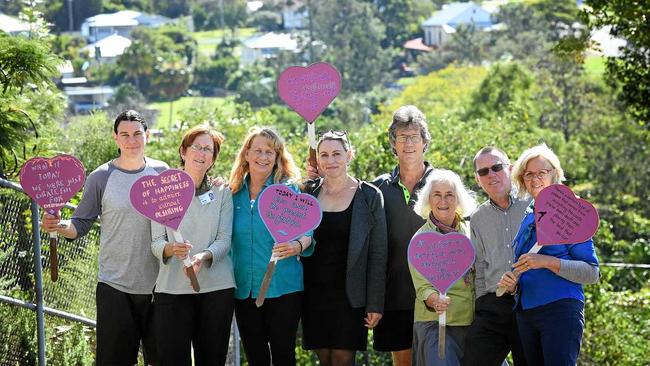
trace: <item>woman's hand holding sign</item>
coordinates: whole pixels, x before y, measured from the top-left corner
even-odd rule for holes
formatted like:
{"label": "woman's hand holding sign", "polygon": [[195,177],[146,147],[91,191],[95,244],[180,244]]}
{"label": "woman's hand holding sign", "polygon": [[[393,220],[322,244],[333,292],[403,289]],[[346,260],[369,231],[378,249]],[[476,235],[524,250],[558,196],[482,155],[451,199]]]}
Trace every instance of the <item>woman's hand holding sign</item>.
{"label": "woman's hand holding sign", "polygon": [[450,297],[445,296],[443,300],[438,293],[433,293],[426,299],[425,303],[428,307],[433,308],[437,314],[441,314],[447,310],[450,302]]}

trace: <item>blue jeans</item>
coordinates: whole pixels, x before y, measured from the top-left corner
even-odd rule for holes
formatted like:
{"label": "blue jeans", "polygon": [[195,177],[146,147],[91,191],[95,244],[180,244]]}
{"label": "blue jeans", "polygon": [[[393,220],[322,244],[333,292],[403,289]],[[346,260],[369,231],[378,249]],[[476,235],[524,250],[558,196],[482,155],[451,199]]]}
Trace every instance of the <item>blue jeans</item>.
{"label": "blue jeans", "polygon": [[519,333],[527,362],[529,366],[542,365],[555,366],[568,365],[575,365],[579,354],[584,326],[584,305],[581,301],[574,299],[564,299],[527,310],[517,309],[517,321]]}

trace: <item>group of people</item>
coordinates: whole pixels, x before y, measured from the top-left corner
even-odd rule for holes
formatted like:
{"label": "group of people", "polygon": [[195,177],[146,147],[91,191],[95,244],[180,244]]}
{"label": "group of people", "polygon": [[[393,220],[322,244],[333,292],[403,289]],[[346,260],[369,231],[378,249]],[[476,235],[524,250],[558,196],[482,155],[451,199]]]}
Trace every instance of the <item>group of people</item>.
{"label": "group of people", "polygon": [[[544,187],[562,182],[564,175],[558,157],[544,144],[526,150],[513,166],[504,152],[492,146],[481,149],[473,160],[476,181],[490,198],[479,206],[456,172],[435,168],[423,158],[431,140],[425,115],[413,105],[397,109],[388,132],[391,148],[398,161],[394,170],[369,182],[352,176],[348,168],[356,153],[346,132],[329,130],[320,136],[317,145],[317,167],[308,167],[306,180],[280,137],[272,128],[253,127],[244,139],[226,184],[207,175],[219,155],[225,137],[207,125],[199,125],[185,132],[179,147],[179,167],[190,175],[197,191],[179,229],[185,240],[176,243],[172,231],[139,215],[130,204],[128,190],[139,177],[158,174],[169,167],[164,163],[144,156],[148,133],[146,121],[135,111],[124,111],[114,121],[113,136],[120,155],[89,174],[81,200],[70,221],[44,213],[43,227],[72,240],[87,233],[95,220],[101,217],[97,310],[97,365],[136,365],[140,342],[147,365],[223,365],[226,360],[233,312],[249,365],[296,365],[296,334],[302,322],[303,348],[314,351],[322,365],[354,365],[356,352],[366,350],[369,328],[377,351],[392,352],[393,365],[500,365],[511,351],[515,365],[575,365],[584,325],[582,284],[595,282],[600,275],[592,241],[568,245],[544,246],[536,255],[527,252],[536,242],[533,200]],[[472,269],[442,297],[409,263],[406,250],[413,235],[424,231],[458,232],[471,238],[477,257]],[[260,193],[274,183],[315,196],[323,210],[322,221],[315,230],[285,243],[276,243],[264,225],[257,206]],[[271,257],[278,260],[262,306],[255,305]],[[438,316],[446,311],[447,327],[444,359],[438,356]],[[188,257],[201,285],[198,293],[191,288],[183,262]],[[506,296],[497,297],[497,287],[507,288]]]}

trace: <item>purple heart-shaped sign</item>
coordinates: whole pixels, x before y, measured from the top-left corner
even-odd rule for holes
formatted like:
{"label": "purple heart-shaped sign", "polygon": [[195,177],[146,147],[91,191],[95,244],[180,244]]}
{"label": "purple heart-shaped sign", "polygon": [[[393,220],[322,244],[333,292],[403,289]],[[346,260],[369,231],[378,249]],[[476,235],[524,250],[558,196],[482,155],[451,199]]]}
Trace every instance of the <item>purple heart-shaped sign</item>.
{"label": "purple heart-shaped sign", "polygon": [[292,240],[300,237],[309,231],[315,229],[320,223],[322,216],[322,212],[318,200],[310,195],[295,192],[285,185],[281,184],[274,184],[266,188],[260,195],[258,205],[258,210],[264,224],[276,243],[280,243]]}
{"label": "purple heart-shaped sign", "polygon": [[85,170],[82,163],[74,156],[62,154],[51,158],[36,157],[27,161],[20,170],[19,177],[22,188],[41,207],[50,214],[55,214],[80,190],[84,183],[85,179]]}
{"label": "purple heart-shaped sign", "polygon": [[191,177],[185,171],[174,169],[169,169],[156,176],[144,176],[138,179],[132,186],[130,192],[130,200],[132,205],[139,213],[153,221],[172,229],[177,230],[193,199],[195,192],[195,187]]}
{"label": "purple heart-shaped sign", "polygon": [[282,100],[308,122],[312,123],[327,107],[336,97],[339,93],[341,88],[341,77],[336,68],[329,64],[324,62],[317,62],[306,67],[294,66],[289,67],[282,72],[279,77],[277,83],[278,94]]}
{"label": "purple heart-shaped sign", "polygon": [[596,232],[599,226],[599,214],[593,205],[587,201],[576,197],[570,188],[561,184],[554,184],[543,189],[535,199],[535,210],[537,241],[540,245],[569,244],[581,243],[591,238]]}
{"label": "purple heart-shaped sign", "polygon": [[408,247],[408,257],[409,263],[441,293],[446,294],[449,288],[458,280],[464,276],[466,272],[470,269],[475,259],[475,250],[471,242],[467,236],[457,233],[450,233],[443,235],[436,232],[426,232],[415,235],[411,240]]}

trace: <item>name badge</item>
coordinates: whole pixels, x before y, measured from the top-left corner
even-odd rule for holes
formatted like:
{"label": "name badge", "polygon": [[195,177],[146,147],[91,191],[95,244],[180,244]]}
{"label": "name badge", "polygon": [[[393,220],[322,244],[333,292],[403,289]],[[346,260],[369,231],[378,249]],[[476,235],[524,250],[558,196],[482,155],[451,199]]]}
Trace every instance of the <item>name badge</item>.
{"label": "name badge", "polygon": [[205,205],[210,203],[211,202],[215,201],[216,198],[214,193],[213,191],[209,191],[199,196],[200,201],[202,205]]}

